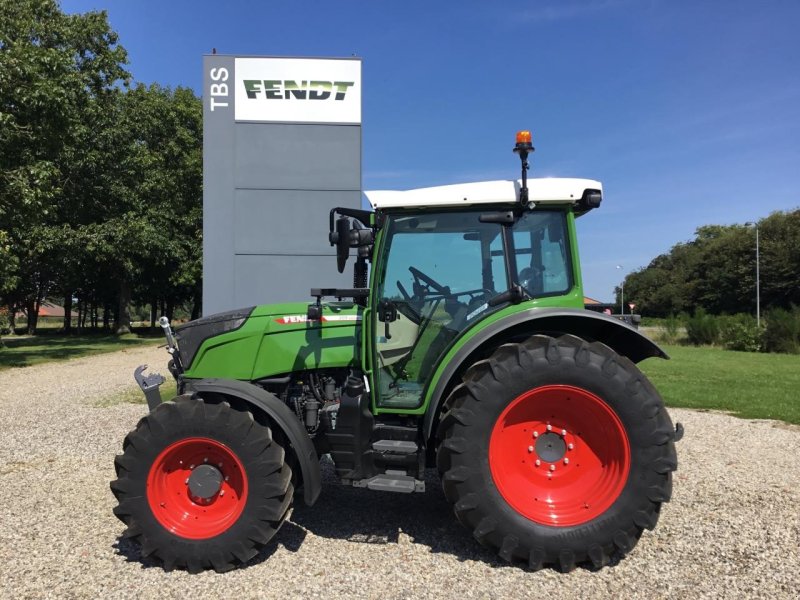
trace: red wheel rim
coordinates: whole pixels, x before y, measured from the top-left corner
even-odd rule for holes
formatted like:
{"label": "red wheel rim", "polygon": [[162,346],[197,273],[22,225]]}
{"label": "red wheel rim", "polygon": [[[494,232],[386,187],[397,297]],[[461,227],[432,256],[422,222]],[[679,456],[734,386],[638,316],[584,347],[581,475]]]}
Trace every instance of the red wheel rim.
{"label": "red wheel rim", "polygon": [[553,526],[571,526],[585,523],[601,515],[616,501],[626,484],[630,468],[630,447],[624,427],[615,412],[597,396],[581,388],[564,385],[552,385],[535,388],[520,395],[505,408],[492,430],[489,447],[489,464],[493,480],[502,497],[520,514],[537,523]]}
{"label": "red wheel rim", "polygon": [[[147,481],[147,499],[154,516],[162,526],[177,536],[192,539],[207,539],[225,532],[236,522],[243,510],[247,500],[247,477],[241,461],[232,450],[223,444],[208,438],[186,438],[170,445],[160,453],[151,466]],[[190,491],[189,480],[193,470],[202,465],[211,465],[222,474],[222,481],[216,493],[208,498],[194,497]]]}

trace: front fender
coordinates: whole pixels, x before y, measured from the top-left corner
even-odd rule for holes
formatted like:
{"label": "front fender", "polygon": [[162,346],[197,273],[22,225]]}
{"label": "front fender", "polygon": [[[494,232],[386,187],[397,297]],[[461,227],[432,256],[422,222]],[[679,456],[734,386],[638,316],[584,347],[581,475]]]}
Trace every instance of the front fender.
{"label": "front fender", "polygon": [[557,308],[530,308],[509,315],[480,328],[470,336],[470,329],[464,333],[469,338],[461,344],[456,340],[457,351],[446,353],[437,369],[439,373],[429,397],[423,424],[424,439],[429,439],[441,405],[455,378],[460,378],[461,374],[486,351],[510,340],[536,334],[557,335],[571,334],[586,340],[602,342],[619,354],[625,356],[635,363],[650,357],[670,358],[659,346],[630,325],[610,316],[581,309]]}
{"label": "front fender", "polygon": [[318,456],[310,438],[295,414],[273,394],[255,385],[243,381],[224,379],[204,379],[200,380],[187,380],[187,391],[197,392],[201,395],[205,392],[232,396],[263,412],[279,427],[291,444],[299,462],[303,481],[305,503],[310,506],[315,503],[321,491],[321,471]]}

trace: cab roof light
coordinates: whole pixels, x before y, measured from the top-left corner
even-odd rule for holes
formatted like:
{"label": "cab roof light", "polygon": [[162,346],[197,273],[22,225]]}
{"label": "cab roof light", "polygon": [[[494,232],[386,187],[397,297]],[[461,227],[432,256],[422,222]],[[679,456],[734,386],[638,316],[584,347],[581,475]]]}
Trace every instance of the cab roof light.
{"label": "cab roof light", "polygon": [[528,198],[527,177],[527,172],[529,168],[528,155],[535,150],[532,144],[532,138],[530,130],[519,130],[516,135],[516,144],[513,151],[519,154],[521,161],[521,166],[522,170],[521,177],[522,183],[519,194],[519,201],[522,206],[527,206],[529,202]]}
{"label": "cab roof light", "polygon": [[520,144],[532,144],[532,139],[531,132],[527,130],[521,130],[516,133],[516,143],[519,147]]}

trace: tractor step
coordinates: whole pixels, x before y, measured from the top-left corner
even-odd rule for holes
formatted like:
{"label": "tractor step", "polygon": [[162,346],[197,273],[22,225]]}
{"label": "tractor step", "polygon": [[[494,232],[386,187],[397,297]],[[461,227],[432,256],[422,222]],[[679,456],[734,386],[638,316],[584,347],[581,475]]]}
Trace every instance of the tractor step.
{"label": "tractor step", "polygon": [[377,475],[367,479],[353,480],[352,483],[353,487],[366,488],[372,490],[404,493],[421,492],[425,492],[425,482],[414,478],[401,471],[390,470],[383,474]]}
{"label": "tractor step", "polygon": [[389,453],[407,455],[414,454],[418,451],[418,447],[417,443],[412,441],[385,439],[382,439],[372,443],[373,450],[383,453]]}

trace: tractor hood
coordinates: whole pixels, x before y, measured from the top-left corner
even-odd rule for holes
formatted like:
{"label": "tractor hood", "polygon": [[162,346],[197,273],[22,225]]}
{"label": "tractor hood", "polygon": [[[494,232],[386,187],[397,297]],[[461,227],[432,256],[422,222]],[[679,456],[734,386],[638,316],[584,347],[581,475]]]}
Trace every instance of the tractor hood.
{"label": "tractor hood", "polygon": [[310,322],[307,317],[308,302],[256,306],[207,316],[177,327],[175,333],[186,378],[225,378],[251,380],[308,368],[318,368],[330,366],[350,366],[354,364],[363,308],[351,302],[329,302],[323,304],[322,319]]}

